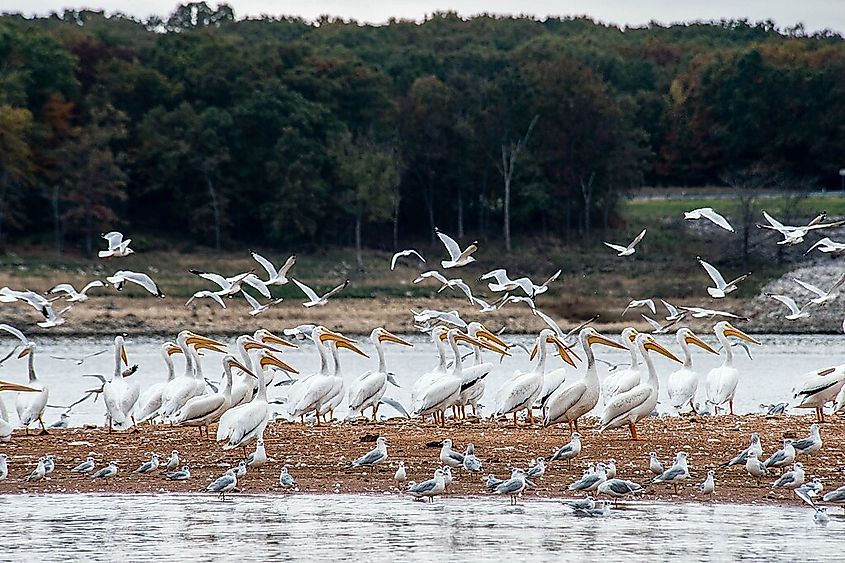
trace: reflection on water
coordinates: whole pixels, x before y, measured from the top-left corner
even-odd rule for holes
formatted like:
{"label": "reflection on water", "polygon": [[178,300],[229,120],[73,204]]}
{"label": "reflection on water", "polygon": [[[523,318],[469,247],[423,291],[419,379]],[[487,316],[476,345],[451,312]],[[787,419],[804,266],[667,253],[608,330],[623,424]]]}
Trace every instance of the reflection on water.
{"label": "reflection on water", "polygon": [[[845,336],[806,336],[756,335],[765,345],[761,347],[752,346],[753,361],[747,357],[744,350],[735,347],[735,365],[742,374],[735,402],[736,413],[759,412],[759,404],[787,401],[792,397],[791,390],[805,372],[827,366],[845,363]],[[110,338],[47,338],[39,337],[36,364],[38,375],[51,387],[50,404],[68,404],[81,397],[84,391],[100,384],[95,379],[80,377],[89,373],[111,374],[114,368]],[[411,386],[418,377],[436,365],[436,352],[430,339],[412,335],[413,349],[386,345],[387,368],[396,374],[401,388],[389,386],[386,394],[408,406]],[[132,337],[127,340],[127,353],[131,364],[138,363],[141,369],[135,376],[145,385],[165,380],[166,372],[160,353],[160,341],[144,337]],[[527,354],[516,347],[513,357],[504,359],[487,378],[487,390],[481,402],[486,408],[483,412],[492,413],[495,392],[514,371],[530,369]],[[358,337],[363,349],[371,355],[368,359],[349,353],[341,353],[343,372],[347,382],[375,366],[375,355],[368,338]],[[284,352],[285,360],[306,375],[319,369],[319,361],[313,345],[306,343],[299,349]],[[86,423],[103,424],[105,409],[102,403],[89,400],[74,408],[70,423],[77,426]],[[665,386],[667,376],[679,366],[657,355],[655,359],[661,385],[659,410],[669,409]],[[2,366],[2,378],[23,383],[26,379],[26,360],[10,360]],[[721,362],[719,358],[695,349],[694,367],[702,377]],[[202,358],[205,376],[215,381],[221,378],[220,357],[210,353]],[[627,363],[630,357],[626,352],[596,346],[597,357],[616,363]],[[89,359],[80,367],[71,361],[59,361],[50,356],[77,357],[109,348],[109,352]],[[678,347],[673,335],[664,335],[658,339],[675,351]],[[272,387],[269,393],[271,398],[285,396],[285,387]],[[49,423],[58,418],[60,410],[48,409],[46,419]],[[183,373],[184,365],[178,354],[175,358],[177,375]],[[510,341],[531,344],[529,336],[514,336]],[[606,365],[598,364],[599,377],[603,379],[609,371]],[[698,401],[704,401],[704,383],[699,386]],[[396,414],[389,406],[379,411],[392,416]],[[341,417],[347,414],[342,406],[334,412]],[[703,335],[709,343],[717,345],[713,336]],[[552,368],[563,363],[552,359]],[[580,372],[568,376],[574,379],[582,376]],[[485,360],[498,362],[488,353]],[[8,406],[12,397],[6,396]]]}
{"label": "reflection on water", "polygon": [[[512,559],[610,561],[629,556],[637,560],[663,560],[674,559],[723,561],[744,558],[779,560],[837,560],[845,546],[843,517],[835,517],[825,529],[814,525],[810,509],[747,506],[637,503],[614,509],[608,518],[577,518],[561,502],[530,500],[512,507],[504,499],[446,498],[429,505],[392,496],[308,495],[274,496],[234,496],[224,502],[200,495],[65,495],[22,496],[0,496],[0,509],[9,524],[13,519],[15,533],[0,534],[0,555],[17,553],[16,560],[79,558],[89,560],[213,560],[222,558],[384,561],[400,557],[406,561],[467,561]],[[819,548],[808,549],[808,540]]]}

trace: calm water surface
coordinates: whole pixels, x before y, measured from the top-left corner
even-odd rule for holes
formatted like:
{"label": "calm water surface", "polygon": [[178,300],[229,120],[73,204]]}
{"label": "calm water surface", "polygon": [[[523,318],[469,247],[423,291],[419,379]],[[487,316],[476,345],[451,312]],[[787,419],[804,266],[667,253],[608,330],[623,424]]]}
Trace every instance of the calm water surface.
{"label": "calm water surface", "polygon": [[113,495],[0,496],[0,510],[14,525],[14,533],[0,534],[0,560],[174,561],[251,560],[390,561],[450,561],[513,560],[530,561],[661,561],[671,559],[693,561],[763,560],[772,561],[840,561],[845,543],[845,519],[836,515],[826,528],[814,525],[811,509],[716,505],[631,504],[612,511],[607,518],[578,518],[559,502],[530,500],[512,508],[504,499],[445,498],[429,505],[394,496],[307,495],[273,496],[234,496],[224,502],[200,495]]}
{"label": "calm water surface", "polygon": [[[736,395],[735,408],[738,413],[760,412],[759,404],[786,401],[792,397],[791,390],[805,372],[827,366],[845,363],[845,336],[800,336],[758,335],[764,346],[752,346],[753,361],[742,350],[735,347],[735,364],[742,374]],[[114,365],[110,338],[37,338],[36,371],[51,387],[50,404],[68,404],[82,396],[84,390],[100,385],[95,379],[80,377],[86,373],[112,374]],[[386,345],[387,368],[395,373],[402,388],[389,386],[387,394],[408,406],[411,385],[421,375],[436,365],[436,352],[430,340],[413,335],[414,348]],[[135,377],[143,384],[165,380],[166,372],[159,348],[161,340],[133,336],[127,340],[127,351],[130,363],[141,365]],[[488,407],[482,412],[491,413],[495,391],[516,370],[530,370],[527,353],[515,348],[512,356],[499,363],[487,379],[487,390],[481,402]],[[358,338],[370,358],[364,358],[343,350],[341,358],[344,376],[348,382],[376,365],[374,350],[368,338]],[[313,345],[306,343],[300,349],[283,352],[285,360],[305,374],[317,371],[319,361]],[[105,410],[102,402],[89,400],[74,408],[70,424],[103,423]],[[669,410],[665,388],[666,377],[678,366],[658,355],[654,355],[661,382],[661,402],[657,410]],[[26,361],[10,359],[0,369],[0,378],[20,382],[26,381]],[[694,348],[694,368],[702,377],[721,362],[719,358]],[[212,380],[219,380],[222,372],[217,354],[203,356],[204,374]],[[628,353],[595,346],[599,358],[616,363],[628,361]],[[109,352],[87,360],[80,367],[71,361],[56,360],[50,356],[79,356],[107,348]],[[271,387],[270,399],[285,397],[285,387]],[[673,337],[662,336],[661,341],[680,354]],[[49,422],[58,418],[61,409],[48,409],[45,419]],[[185,367],[179,355],[175,355],[176,373],[181,374]],[[531,345],[531,337],[519,336],[509,340]],[[608,372],[608,366],[598,364],[599,377],[604,378]],[[390,407],[383,407],[379,413],[391,416],[397,414]],[[558,358],[552,358],[549,365],[554,369],[563,363]],[[704,384],[699,387],[698,400],[704,401]],[[6,405],[11,406],[13,398],[5,394]],[[570,377],[574,379],[583,375],[572,370]],[[704,335],[705,340],[714,345],[715,338]],[[336,416],[345,416],[342,408],[336,411]],[[489,353],[486,360],[497,362]]]}

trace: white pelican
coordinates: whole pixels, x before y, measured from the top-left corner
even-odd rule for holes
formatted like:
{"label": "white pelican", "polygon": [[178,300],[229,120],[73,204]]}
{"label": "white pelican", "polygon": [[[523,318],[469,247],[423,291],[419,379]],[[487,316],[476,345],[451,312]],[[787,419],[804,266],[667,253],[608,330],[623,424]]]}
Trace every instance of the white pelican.
{"label": "white pelican", "polygon": [[64,293],[66,296],[66,301],[70,303],[79,303],[87,301],[89,299],[87,292],[91,289],[97,287],[104,287],[105,285],[101,280],[94,280],[85,285],[78,293],[71,284],[67,283],[58,284],[45,293],[50,294]]}
{"label": "white pelican", "polygon": [[38,389],[38,393],[28,392],[22,392],[17,395],[15,405],[18,416],[27,433],[29,425],[36,421],[40,422],[42,429],[41,434],[48,434],[42,417],[48,401],[49,393],[49,388],[38,380],[34,367],[35,344],[31,342],[24,347],[17,358],[22,358],[28,355],[28,387]]}
{"label": "white pelican", "polygon": [[394,270],[398,259],[402,257],[409,256],[414,256],[423,263],[427,263],[426,262],[422,255],[417,251],[413,249],[407,249],[400,251],[396,252],[392,257],[391,261],[390,266],[391,271]]}
{"label": "white pelican", "polygon": [[[6,442],[10,441],[14,429],[4,403],[0,396],[0,441]],[[0,394],[4,391],[12,391],[23,392],[40,393],[42,389],[3,381],[0,381]]]}
{"label": "white pelican", "polygon": [[294,283],[300,288],[309,300],[309,301],[303,303],[304,307],[308,308],[316,306],[323,306],[327,304],[329,298],[335,295],[344,289],[350,284],[348,279],[321,296],[318,296],[316,292],[311,288],[300,282],[294,278],[291,278]]}
{"label": "white pelican", "polygon": [[[265,345],[271,346],[282,346],[297,349],[298,345],[290,342],[280,337],[266,329],[257,329],[253,334],[253,338]],[[268,385],[270,385],[274,379],[275,369],[265,370],[265,379]],[[267,348],[272,352],[282,352],[277,348]]]}
{"label": "white pelican", "polygon": [[[253,380],[257,379],[255,365],[250,355],[251,350],[261,350],[278,351],[266,344],[258,340],[256,337],[248,335],[241,335],[236,340],[236,346],[241,358],[241,363],[248,369],[238,373],[233,382],[231,401],[231,408],[249,402],[252,398],[255,392],[255,385]],[[265,382],[269,384],[272,380],[272,374],[265,373]]]}
{"label": "white pelican", "polygon": [[300,394],[295,397],[295,402],[289,406],[291,417],[301,417],[312,411],[316,412],[316,424],[320,426],[320,417],[323,404],[332,394],[336,382],[328,371],[328,352],[324,344],[329,341],[337,342],[341,346],[366,357],[365,353],[356,347],[354,341],[338,333],[333,332],[319,325],[312,332],[313,339],[321,358],[321,368],[319,372],[306,377]]}
{"label": "white pelican", "polygon": [[108,249],[99,251],[98,258],[123,257],[129,256],[135,252],[128,247],[132,240],[130,239],[123,240],[123,234],[117,231],[113,231],[108,233],[103,234],[102,238],[108,241]]}
{"label": "white pelican", "polygon": [[188,399],[203,393],[205,389],[205,382],[202,378],[202,372],[194,348],[203,348],[223,353],[224,344],[215,340],[185,330],[178,333],[176,342],[186,359],[185,371],[183,375],[175,378],[166,385],[162,393],[162,406],[160,410],[161,416],[166,419],[170,417],[186,403]]}
{"label": "white pelican", "polygon": [[446,334],[447,340],[454,354],[454,367],[451,373],[443,372],[416,396],[413,406],[413,414],[424,417],[429,414],[435,415],[435,422],[439,413],[441,422],[445,425],[445,419],[442,414],[443,410],[457,403],[460,397],[461,386],[463,382],[462,371],[462,360],[460,351],[458,347],[458,340],[474,345],[478,345],[499,352],[497,348],[463,333],[458,329],[450,329]]}
{"label": "white pelican", "polygon": [[705,207],[692,210],[688,212],[684,212],[684,220],[693,220],[706,219],[718,226],[730,232],[734,232],[734,228],[729,223],[725,217],[716,212],[710,207]]}
{"label": "white pelican", "polygon": [[727,321],[721,321],[714,326],[714,333],[725,351],[725,357],[721,366],[713,369],[707,374],[706,387],[708,401],[716,407],[727,402],[730,408],[730,414],[734,414],[733,409],[733,400],[739,380],[739,372],[733,365],[733,354],[729,337],[735,337],[750,343],[761,345],[759,341],[734,327]]}
{"label": "white pelican", "polygon": [[431,336],[432,340],[435,344],[435,348],[438,354],[438,364],[431,370],[423,374],[414,382],[411,392],[411,404],[415,403],[419,395],[435,381],[447,371],[446,346],[445,342],[449,328],[441,325],[433,328],[431,331]]}
{"label": "white pelican", "polygon": [[156,284],[149,275],[142,273],[125,270],[118,270],[111,276],[106,277],[106,281],[113,285],[118,291],[122,291],[127,282],[134,283],[142,287],[150,293],[160,298],[166,297],[160,290]]}
{"label": "white pelican", "polygon": [[[473,366],[463,367],[463,382],[458,404],[462,418],[466,418],[465,406],[469,404],[473,406],[473,415],[477,416],[477,405],[484,393],[486,388],[485,379],[493,369],[493,364],[489,362],[483,362],[481,347],[473,345],[474,353]],[[468,334],[478,340],[486,340],[503,349],[507,349],[509,345],[487,329],[480,322],[471,322],[468,326]]]}
{"label": "white pelican", "polygon": [[836,290],[845,283],[845,274],[842,274],[832,286],[826,291],[804,281],[793,278],[793,281],[812,293],[817,296],[809,301],[816,305],[824,305],[832,301],[836,298]]}
{"label": "white pelican", "polygon": [[393,334],[381,327],[377,327],[370,333],[370,339],[377,352],[378,364],[376,371],[368,371],[361,375],[352,383],[349,393],[349,409],[351,413],[359,413],[364,418],[364,409],[372,407],[372,421],[376,421],[378,405],[387,388],[388,378],[383,346],[383,342],[390,342],[406,346],[413,347],[411,343]]}
{"label": "white pelican", "polygon": [[167,380],[148,386],[139,398],[136,419],[142,422],[152,417],[157,414],[163,403],[163,393],[168,384],[174,380],[175,374],[174,365],[171,356],[182,352],[181,348],[172,342],[165,342],[161,347],[161,354],[166,366],[167,372]]}
{"label": "white pelican", "polygon": [[219,393],[196,396],[189,399],[181,409],[174,414],[173,419],[174,424],[185,426],[197,426],[202,436],[202,428],[206,428],[206,436],[208,432],[208,426],[218,420],[232,406],[232,367],[237,368],[250,376],[255,377],[249,369],[238,361],[231,355],[225,355],[222,361],[226,382],[224,387]]}
{"label": "white pelican", "polygon": [[263,434],[265,428],[269,418],[266,385],[263,369],[266,365],[273,365],[291,373],[298,373],[295,369],[286,364],[265,350],[263,350],[256,369],[259,386],[258,394],[250,402],[228,410],[223,415],[219,420],[216,435],[216,441],[228,441],[224,446],[224,450],[242,447]]}
{"label": "white pelican", "polygon": [[671,405],[679,411],[687,402],[695,414],[694,400],[699,384],[699,377],[693,369],[692,364],[692,358],[689,345],[693,344],[713,354],[719,354],[715,350],[694,334],[689,328],[683,327],[676,332],[676,339],[681,347],[684,354],[684,366],[668,376],[667,389]]}
{"label": "white pelican", "polygon": [[543,425],[547,426],[561,422],[569,423],[571,432],[573,425],[578,430],[577,420],[592,410],[598,402],[600,394],[600,387],[595,364],[595,358],[591,348],[592,344],[600,344],[619,349],[625,349],[625,347],[599,333],[591,327],[584,327],[578,335],[587,360],[586,374],[582,379],[570,385],[564,385],[554,392],[547,402],[543,414]]}
{"label": "white pelican", "polygon": [[627,424],[631,433],[632,440],[639,440],[636,427],[638,421],[650,415],[657,404],[659,392],[659,382],[655,368],[648,351],[654,351],[674,361],[681,362],[674,354],[661,345],[650,335],[642,333],[637,336],[635,341],[647,367],[648,379],[644,382],[625,392],[618,394],[606,403],[601,419],[599,431],[616,428]]}
{"label": "white pelican", "polygon": [[745,274],[727,283],[721,273],[713,266],[699,257],[696,258],[716,286],[717,287],[706,287],[708,293],[713,299],[723,298],[728,294],[736,290],[739,283],[752,274],[749,273]]}
{"label": "white pelican", "polygon": [[296,255],[291,255],[278,271],[271,262],[256,252],[250,251],[251,256],[264,268],[268,276],[268,280],[262,280],[265,285],[284,285],[288,283],[287,273],[295,263],[296,259]]}
{"label": "white pelican", "polygon": [[324,418],[326,422],[331,422],[334,418],[334,411],[344,399],[346,395],[346,389],[344,381],[339,357],[338,342],[329,342],[328,344],[332,357],[334,370],[331,376],[333,383],[331,389],[327,394],[322,407]]}
{"label": "white pelican", "polygon": [[819,422],[825,422],[823,408],[827,402],[835,400],[840,392],[845,386],[845,364],[837,366],[829,367],[809,372],[802,376],[802,383],[794,389],[794,399],[798,399],[798,404],[793,408],[814,408]]}
{"label": "white pelican", "polygon": [[517,422],[516,417],[518,411],[526,408],[528,416],[528,422],[533,424],[534,420],[532,409],[533,404],[542,391],[547,357],[547,344],[555,344],[563,360],[575,368],[575,363],[567,349],[565,343],[557,336],[553,330],[546,328],[541,331],[531,352],[531,360],[539,354],[539,358],[532,370],[518,375],[509,380],[497,394],[497,404],[495,414],[496,418],[512,413],[515,426]]}
{"label": "white pelican", "polygon": [[638,350],[635,340],[639,332],[635,329],[631,327],[627,327],[621,333],[622,339],[622,343],[626,346],[630,353],[631,362],[629,367],[609,374],[605,378],[602,385],[602,390],[605,402],[619,393],[627,391],[639,384],[642,378],[642,367],[640,366]]}
{"label": "white pelican", "polygon": [[624,257],[634,254],[636,251],[636,245],[642,240],[646,233],[646,229],[643,229],[627,246],[623,246],[606,242],[603,243],[610,248],[618,252],[617,256]]}
{"label": "white pelican", "polygon": [[126,356],[124,338],[119,335],[114,338],[115,366],[112,378],[104,384],[102,393],[109,419],[109,432],[112,431],[113,424],[123,425],[127,419],[131,419],[134,427],[136,423],[133,410],[139,396],[140,388],[137,382],[124,377],[122,366],[124,363],[128,368],[128,361]]}
{"label": "white pelican", "polygon": [[441,266],[445,269],[464,266],[477,260],[471,256],[477,249],[477,241],[470,244],[466,249],[462,250],[456,241],[447,235],[435,228],[435,232],[446,248],[450,256],[450,259],[441,261]]}

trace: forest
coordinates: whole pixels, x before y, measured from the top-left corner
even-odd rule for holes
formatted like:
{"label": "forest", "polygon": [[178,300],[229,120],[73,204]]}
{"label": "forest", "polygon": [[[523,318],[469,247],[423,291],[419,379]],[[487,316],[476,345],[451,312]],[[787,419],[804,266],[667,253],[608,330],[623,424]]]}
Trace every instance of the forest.
{"label": "forest", "polygon": [[327,17],[314,21],[272,16],[239,19],[228,5],[181,4],[168,16],[141,21],[119,14],[69,10],[39,18],[4,13],[0,21],[0,249],[23,245],[90,254],[103,230],[131,231],[136,248],[228,248],[250,244],[290,249],[334,245],[388,249],[432,239],[435,226],[458,237],[503,240],[510,250],[512,237],[593,237],[616,222],[618,203],[639,186],[716,186],[748,169],[796,186],[838,187],[845,156],[845,43],[839,33],[777,28],[772,22],[726,21],[621,29],[584,19],[479,16],[467,19],[452,13],[434,13],[423,22],[393,20],[379,27]]}

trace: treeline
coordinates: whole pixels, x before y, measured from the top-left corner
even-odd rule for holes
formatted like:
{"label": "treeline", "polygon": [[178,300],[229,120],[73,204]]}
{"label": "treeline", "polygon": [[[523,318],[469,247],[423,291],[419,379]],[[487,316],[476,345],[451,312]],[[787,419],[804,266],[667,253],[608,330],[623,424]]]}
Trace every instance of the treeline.
{"label": "treeline", "polygon": [[310,23],[296,18],[237,19],[229,6],[181,5],[167,18],[135,19],[89,11],[69,11],[33,20],[9,13],[0,18],[0,241],[92,247],[102,229],[125,228],[142,246],[180,239],[182,247],[245,244],[280,246],[334,243],[385,247],[430,237],[435,225],[458,236],[503,237],[510,231],[519,235],[569,236],[613,224],[615,206],[627,190],[642,185],[695,185],[719,183],[726,173],[753,166],[835,187],[845,154],[845,44],[837,33],[805,34],[801,28],[780,31],[770,22],[731,21],[621,30],[584,19],[537,19],[482,16],[467,20],[450,13],[437,13],[422,23],[395,21],[379,27],[325,18]]}

